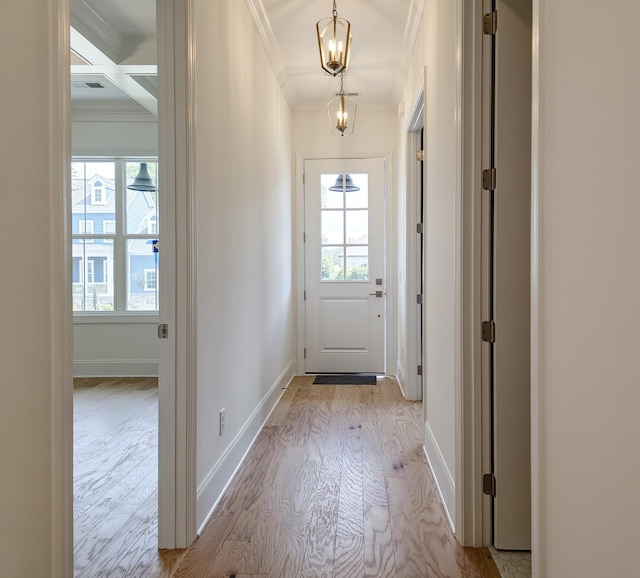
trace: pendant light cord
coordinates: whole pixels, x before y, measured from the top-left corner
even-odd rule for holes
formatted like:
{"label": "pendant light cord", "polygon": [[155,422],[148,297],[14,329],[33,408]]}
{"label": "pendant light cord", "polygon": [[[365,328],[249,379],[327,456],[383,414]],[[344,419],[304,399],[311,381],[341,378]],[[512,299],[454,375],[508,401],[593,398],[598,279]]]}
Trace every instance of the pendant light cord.
{"label": "pendant light cord", "polygon": [[332,15],[334,19],[337,18],[337,7],[336,0],[334,0],[333,4],[333,8]]}

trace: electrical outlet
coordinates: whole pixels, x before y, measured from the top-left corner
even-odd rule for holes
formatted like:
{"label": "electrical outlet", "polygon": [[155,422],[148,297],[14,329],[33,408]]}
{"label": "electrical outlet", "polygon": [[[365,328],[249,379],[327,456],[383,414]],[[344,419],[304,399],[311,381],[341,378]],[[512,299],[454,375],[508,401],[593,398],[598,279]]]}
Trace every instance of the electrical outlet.
{"label": "electrical outlet", "polygon": [[224,408],[220,410],[219,415],[219,426],[220,434],[218,435],[222,436],[224,434],[225,428],[225,410]]}

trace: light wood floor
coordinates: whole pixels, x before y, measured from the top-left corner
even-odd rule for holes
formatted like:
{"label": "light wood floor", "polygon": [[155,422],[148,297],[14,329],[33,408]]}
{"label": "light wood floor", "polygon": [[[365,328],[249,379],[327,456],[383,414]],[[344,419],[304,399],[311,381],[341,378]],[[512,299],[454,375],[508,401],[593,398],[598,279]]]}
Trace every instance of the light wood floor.
{"label": "light wood floor", "polygon": [[121,577],[170,577],[178,560],[183,555],[181,551],[157,551],[157,414],[158,410],[157,379],[144,378],[90,379],[74,379],[74,568],[76,578]]}
{"label": "light wood floor", "polygon": [[188,550],[175,573],[175,578],[210,578],[225,576],[264,578],[353,577],[449,577],[500,578],[486,549],[462,549],[452,536],[423,449],[422,404],[404,401],[396,381],[390,378],[378,379],[378,386],[312,385],[313,377],[297,377],[288,388],[201,536]]}

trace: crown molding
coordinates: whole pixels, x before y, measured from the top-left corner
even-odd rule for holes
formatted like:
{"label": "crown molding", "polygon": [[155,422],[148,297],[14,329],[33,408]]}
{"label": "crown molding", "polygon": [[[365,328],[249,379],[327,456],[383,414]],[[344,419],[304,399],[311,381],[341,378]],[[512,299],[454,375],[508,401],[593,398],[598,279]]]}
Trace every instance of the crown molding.
{"label": "crown molding", "polygon": [[[96,11],[83,0],[72,0],[71,11],[71,26],[75,28],[93,44],[99,48],[108,58],[114,62],[118,62],[124,39],[122,34],[101,17]],[[99,63],[91,62],[94,65]],[[85,57],[81,53],[80,56]]]}
{"label": "crown molding", "polygon": [[411,60],[413,56],[418,35],[422,22],[425,0],[411,0],[411,2],[405,26],[401,51],[401,60],[400,64],[402,73],[402,82],[398,85],[396,97],[398,101],[401,100]]}
{"label": "crown molding", "polygon": [[[280,52],[278,43],[274,34],[262,0],[245,0],[246,4],[253,19],[259,36],[262,42],[279,84],[286,99],[287,95],[285,89],[288,77],[284,61]],[[291,106],[291,102],[287,103]]]}
{"label": "crown molding", "polygon": [[142,122],[157,123],[157,117],[150,112],[144,110],[142,106],[132,101],[74,101],[71,107],[72,113],[71,122]]}

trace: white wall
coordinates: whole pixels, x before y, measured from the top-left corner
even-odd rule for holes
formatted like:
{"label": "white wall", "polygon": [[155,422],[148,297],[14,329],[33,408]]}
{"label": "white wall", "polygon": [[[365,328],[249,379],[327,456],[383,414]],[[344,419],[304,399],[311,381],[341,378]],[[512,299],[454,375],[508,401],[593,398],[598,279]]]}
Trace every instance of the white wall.
{"label": "white wall", "polygon": [[[292,143],[295,153],[303,155],[307,158],[383,157],[389,153],[396,154],[397,146],[397,124],[398,120],[396,111],[380,110],[369,110],[362,106],[358,108],[355,128],[353,134],[343,137],[330,134],[326,107],[321,106],[319,112],[301,111],[293,114]],[[386,168],[395,175],[395,167]],[[391,196],[395,196],[395,186],[392,192],[387,191]]]}
{"label": "white wall", "polygon": [[605,13],[595,0],[538,0],[534,5],[534,49],[534,128],[534,212],[534,220],[533,349],[534,559],[535,575],[541,578],[638,576],[637,549],[638,542],[640,454],[636,446],[640,437],[640,377],[638,328],[640,324],[640,274],[638,251],[640,244],[638,177],[640,114],[637,96],[640,90],[640,73],[638,68],[640,4],[632,0],[617,0],[607,4]]}
{"label": "white wall", "polygon": [[[74,320],[74,376],[156,376],[158,371],[158,341],[156,328],[159,318],[155,315],[143,320],[129,322],[122,316],[105,320],[89,316]],[[75,108],[72,118],[72,152],[74,156],[140,156],[158,156],[157,118],[150,113],[141,113],[112,106],[99,111]],[[160,194],[164,195],[161,187]]]}
{"label": "white wall", "polygon": [[[203,523],[232,473],[295,370],[292,277],[292,221],[290,113],[245,4],[234,0],[195,0],[196,39],[195,92],[196,103],[197,271],[197,524]],[[219,410],[226,408],[226,432],[219,436]]]}
{"label": "white wall", "polygon": [[74,106],[72,121],[72,154],[79,156],[158,156],[158,135],[157,118],[150,113],[132,111],[130,107],[125,108],[115,105],[111,105],[103,110],[96,110],[96,104],[89,109]]}
{"label": "white wall", "polygon": [[73,338],[74,377],[109,376],[158,376],[158,358],[157,315],[152,318],[144,321],[128,322],[121,317],[111,321],[90,321],[85,318],[74,321]]}
{"label": "white wall", "polygon": [[63,250],[64,209],[69,149],[66,108],[69,83],[68,52],[59,50],[68,31],[68,5],[62,0],[27,0],[17,3],[2,3],[0,16],[0,73],[4,88],[0,93],[0,261],[3,270],[0,286],[0,440],[0,514],[0,552],[3,576],[65,577],[72,576],[71,497],[71,457],[64,447],[71,447],[71,364],[70,277]]}
{"label": "white wall", "polygon": [[[386,265],[387,319],[386,354],[386,371],[393,376],[397,370],[397,358],[396,299],[397,293],[396,270],[396,178],[397,136],[398,116],[396,111],[380,110],[368,110],[362,107],[358,107],[355,129],[351,135],[343,137],[330,134],[326,108],[321,106],[319,111],[302,111],[294,113],[292,124],[292,142],[293,150],[299,164],[306,158],[386,158],[386,188],[385,221],[387,229]],[[302,166],[297,166],[296,183],[297,190],[296,203],[296,216],[298,220],[298,247],[302,246],[301,226],[304,221],[302,173]],[[298,269],[297,281],[299,286],[304,284],[304,255],[299,251],[295,256]],[[304,343],[304,330],[303,319],[298,319],[298,338],[299,354],[298,358],[302,364],[301,354]],[[299,301],[299,309],[303,308],[303,302]]]}
{"label": "white wall", "polygon": [[[457,50],[457,41],[461,24],[456,1],[432,0],[426,3],[420,40],[421,44],[416,47],[404,93],[404,105],[407,112],[411,111],[423,81],[426,65],[425,112],[425,217],[425,282],[423,311],[425,336],[424,367],[426,419],[425,447],[444,497],[451,518],[455,520],[455,498],[456,458],[455,446],[456,402],[456,339],[460,338],[456,331],[456,309],[458,305],[456,223],[459,217],[460,173],[461,151],[460,147],[459,80],[460,71]],[[406,127],[400,127],[400,141],[406,140]],[[400,162],[405,166],[407,151],[403,150]]]}

